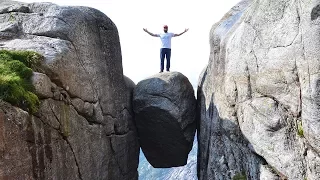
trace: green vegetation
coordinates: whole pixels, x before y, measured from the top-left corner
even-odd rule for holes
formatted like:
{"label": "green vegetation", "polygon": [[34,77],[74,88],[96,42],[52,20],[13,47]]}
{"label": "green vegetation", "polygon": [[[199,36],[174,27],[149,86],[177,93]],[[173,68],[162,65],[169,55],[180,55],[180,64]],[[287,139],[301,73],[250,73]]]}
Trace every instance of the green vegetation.
{"label": "green vegetation", "polygon": [[10,22],[15,21],[15,18],[13,13],[11,11],[10,16],[8,20]]}
{"label": "green vegetation", "polygon": [[234,176],[233,176],[232,180],[247,180],[247,178],[245,172],[240,172],[242,173],[239,173]]}
{"label": "green vegetation", "polygon": [[298,124],[298,134],[300,137],[304,137],[304,133],[302,123],[302,121],[298,121],[297,126]]}
{"label": "green vegetation", "polygon": [[31,82],[31,78],[33,70],[31,69],[37,69],[43,57],[39,54],[31,51],[16,51],[0,50],[0,99],[1,99],[30,112],[31,113],[35,113],[37,110],[39,105],[39,101],[38,97],[34,93],[34,88]]}

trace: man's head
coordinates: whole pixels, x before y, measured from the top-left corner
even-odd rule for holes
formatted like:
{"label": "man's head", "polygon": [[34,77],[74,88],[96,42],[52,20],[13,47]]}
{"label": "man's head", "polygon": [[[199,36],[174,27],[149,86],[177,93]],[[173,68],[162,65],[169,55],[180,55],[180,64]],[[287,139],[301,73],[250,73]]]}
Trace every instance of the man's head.
{"label": "man's head", "polygon": [[165,33],[169,32],[168,31],[168,27],[169,26],[165,25],[163,27]]}

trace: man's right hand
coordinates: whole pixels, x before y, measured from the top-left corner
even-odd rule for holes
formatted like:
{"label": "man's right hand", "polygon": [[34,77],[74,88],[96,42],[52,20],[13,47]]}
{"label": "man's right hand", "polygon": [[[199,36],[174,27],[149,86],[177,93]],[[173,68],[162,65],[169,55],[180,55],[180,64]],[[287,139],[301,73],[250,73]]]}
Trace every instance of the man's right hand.
{"label": "man's right hand", "polygon": [[150,35],[155,37],[159,37],[159,35],[154,34],[150,32],[145,28],[143,28],[144,31]]}

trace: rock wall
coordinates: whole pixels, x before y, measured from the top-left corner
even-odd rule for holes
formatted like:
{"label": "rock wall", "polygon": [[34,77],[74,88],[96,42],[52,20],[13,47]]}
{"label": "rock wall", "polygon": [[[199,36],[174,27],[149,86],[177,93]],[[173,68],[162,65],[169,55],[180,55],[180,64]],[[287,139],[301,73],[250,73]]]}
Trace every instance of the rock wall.
{"label": "rock wall", "polygon": [[131,80],[123,76],[122,67],[121,51],[117,29],[113,22],[105,15],[97,10],[85,7],[64,7],[49,3],[39,3],[27,4],[9,1],[0,1],[0,25],[1,49],[33,50],[43,55],[45,59],[41,67],[42,72],[34,73],[33,80],[38,95],[41,99],[41,104],[38,112],[33,116],[4,102],[0,102],[0,179],[137,179],[137,172],[139,149],[136,132],[133,122],[132,101],[132,93],[134,86]]}
{"label": "rock wall", "polygon": [[234,7],[223,17],[221,21],[213,25],[210,35],[210,43],[211,47],[209,64],[200,76],[198,94],[198,106],[199,132],[198,139],[199,143],[198,172],[199,179],[230,179],[234,177],[252,179],[320,179],[320,173],[320,127],[319,82],[320,18],[318,18],[320,1],[300,0],[244,0]]}

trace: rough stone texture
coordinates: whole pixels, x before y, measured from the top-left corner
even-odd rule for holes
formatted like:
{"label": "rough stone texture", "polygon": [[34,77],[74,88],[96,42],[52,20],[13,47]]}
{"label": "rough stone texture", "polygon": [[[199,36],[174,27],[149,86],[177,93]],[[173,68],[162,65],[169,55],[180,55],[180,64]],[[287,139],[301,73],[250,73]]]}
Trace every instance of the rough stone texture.
{"label": "rough stone texture", "polygon": [[0,49],[33,50],[44,55],[45,59],[41,67],[44,77],[49,77],[41,88],[37,88],[38,94],[42,94],[40,109],[36,114],[30,115],[3,102],[0,105],[0,158],[0,179],[118,179],[138,179],[137,171],[139,151],[139,146],[133,120],[133,115],[131,102],[132,92],[132,87],[127,87],[122,71],[121,52],[117,28],[111,20],[102,13],[95,9],[84,7],[62,7],[49,3],[37,3],[29,4],[7,1],[0,1]]}
{"label": "rough stone texture", "polygon": [[239,3],[218,22],[212,28],[210,35],[211,50],[209,63],[200,78],[198,92],[199,134],[198,139],[199,143],[198,172],[199,179],[231,179],[234,175],[244,172],[248,179],[320,179],[319,163],[320,153],[320,127],[319,80],[320,25],[319,10],[320,1],[296,0],[247,0]]}
{"label": "rough stone texture", "polygon": [[196,102],[192,85],[189,81],[183,74],[176,72],[171,72],[169,73],[160,73],[139,82],[134,90],[133,101],[133,106],[135,114],[135,120],[142,150],[147,159],[153,167],[173,167],[186,165],[188,156],[192,146],[196,128],[195,114]]}
{"label": "rough stone texture", "polygon": [[44,74],[36,72],[34,72],[32,78],[32,84],[34,85],[35,89],[36,95],[41,98],[52,98],[53,96],[52,87],[52,83],[49,77]]}
{"label": "rough stone texture", "polygon": [[[1,146],[0,167],[0,179],[7,179],[11,180],[16,179],[49,179],[53,178],[58,179],[80,179],[77,162],[75,159],[74,153],[67,139],[60,135],[59,128],[60,125],[58,121],[52,122],[53,126],[43,123],[39,118],[30,115],[26,112],[14,107],[0,100],[0,142]],[[48,114],[48,120],[51,115]]]}

